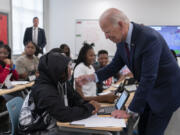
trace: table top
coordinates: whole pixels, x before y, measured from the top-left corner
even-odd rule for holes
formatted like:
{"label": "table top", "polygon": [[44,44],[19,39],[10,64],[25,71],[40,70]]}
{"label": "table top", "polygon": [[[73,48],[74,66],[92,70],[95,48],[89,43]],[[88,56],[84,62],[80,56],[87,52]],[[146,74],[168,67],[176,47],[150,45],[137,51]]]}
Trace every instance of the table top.
{"label": "table top", "polygon": [[[68,122],[57,122],[57,125],[60,127],[72,128],[81,129],[86,129],[95,130],[110,131],[117,131],[115,132],[119,131],[122,131],[123,128],[121,127],[86,127],[82,125],[73,125]],[[129,97],[127,101],[126,102],[125,107],[127,108],[131,102],[134,96],[134,92],[131,92]],[[112,91],[117,89],[117,88],[112,86],[112,87],[109,88],[103,91],[104,92]],[[111,106],[114,104],[105,103],[101,103],[101,106]],[[107,115],[103,115],[103,117],[110,117]],[[126,123],[128,120],[129,119],[126,119]],[[117,83],[120,84],[120,82]]]}
{"label": "table top", "polygon": [[[121,127],[86,127],[82,125],[73,125],[68,122],[57,122],[57,125],[60,127],[72,128],[87,129],[96,130],[111,131],[122,131],[123,128]],[[133,98],[134,94],[134,92],[131,92],[129,97],[125,105],[125,107],[128,107]],[[111,104],[111,106],[114,104],[102,103],[100,104],[103,106],[110,106]],[[111,115],[101,115],[104,117],[108,117]],[[126,118],[126,122],[128,121]]]}
{"label": "table top", "polygon": [[[60,127],[74,128],[85,129],[97,130],[110,131],[122,131],[123,128],[121,127],[86,127],[82,125],[73,125],[68,122],[57,122],[57,125]],[[108,116],[107,114],[105,117]]]}
{"label": "table top", "polygon": [[17,85],[10,89],[0,89],[0,95],[8,94],[11,93],[23,90],[24,89],[30,87],[34,84],[34,82],[30,82],[30,83],[19,85]]}

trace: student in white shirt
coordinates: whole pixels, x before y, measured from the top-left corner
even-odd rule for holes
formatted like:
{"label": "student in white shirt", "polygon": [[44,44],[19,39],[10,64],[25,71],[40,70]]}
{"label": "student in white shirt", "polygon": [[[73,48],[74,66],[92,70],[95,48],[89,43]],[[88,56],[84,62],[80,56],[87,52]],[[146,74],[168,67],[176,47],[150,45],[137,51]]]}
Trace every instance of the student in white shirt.
{"label": "student in white shirt", "polygon": [[[76,78],[80,77],[79,76],[91,74],[95,72],[95,70],[93,66],[91,65],[93,64],[95,59],[95,55],[93,47],[94,44],[90,44],[84,43],[84,44],[79,53],[74,70],[74,79],[76,82]],[[75,84],[75,88],[84,99],[88,101],[91,100],[95,100],[101,102],[108,102],[112,103],[116,97],[113,93],[110,94],[99,96],[96,95],[97,91],[96,82],[89,82],[81,87],[76,85]]]}

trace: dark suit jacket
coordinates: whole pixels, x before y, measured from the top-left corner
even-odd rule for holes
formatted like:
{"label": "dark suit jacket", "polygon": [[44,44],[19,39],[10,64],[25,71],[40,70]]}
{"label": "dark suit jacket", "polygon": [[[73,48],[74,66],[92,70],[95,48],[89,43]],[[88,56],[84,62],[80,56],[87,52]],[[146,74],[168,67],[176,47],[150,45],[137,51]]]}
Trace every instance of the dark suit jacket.
{"label": "dark suit jacket", "polygon": [[[37,44],[40,48],[44,48],[44,47],[46,44],[46,39],[44,30],[40,28],[38,28],[38,44]],[[32,31],[33,27],[29,27],[28,29],[27,27],[24,35],[24,41],[23,39],[24,46],[28,41],[32,41]]]}
{"label": "dark suit jacket", "polygon": [[153,113],[168,113],[172,112],[180,106],[180,69],[176,61],[170,51],[165,41],[159,33],[151,28],[133,23],[133,31],[132,33],[131,44],[130,60],[129,64],[124,46],[124,43],[117,44],[117,48],[115,56],[110,64],[104,68],[96,72],[98,77],[99,81],[105,80],[116,73],[126,64],[132,72],[134,76],[139,82],[139,86],[131,103],[129,107],[130,110],[139,113],[143,113],[146,105],[149,105]]}

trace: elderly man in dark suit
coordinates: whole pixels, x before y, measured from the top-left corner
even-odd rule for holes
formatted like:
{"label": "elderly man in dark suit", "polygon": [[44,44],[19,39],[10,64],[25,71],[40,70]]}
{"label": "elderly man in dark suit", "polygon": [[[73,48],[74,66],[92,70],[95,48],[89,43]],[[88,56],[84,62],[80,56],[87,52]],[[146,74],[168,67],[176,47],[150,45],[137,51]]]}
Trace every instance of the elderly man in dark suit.
{"label": "elderly man in dark suit", "polygon": [[38,17],[34,17],[33,20],[33,27],[26,28],[26,30],[24,36],[24,41],[23,39],[24,46],[27,42],[31,41],[34,42],[37,46],[35,54],[37,57],[39,53],[42,53],[43,55],[43,48],[45,47],[46,43],[46,38],[44,29],[38,27],[39,22],[39,18]]}
{"label": "elderly man in dark suit", "polygon": [[137,24],[129,21],[126,15],[122,11],[112,8],[107,10],[101,15],[100,20],[100,26],[102,30],[105,34],[106,38],[112,41],[117,44],[117,50],[115,56],[110,64],[93,74],[79,77],[77,81],[79,85],[83,85],[89,81],[101,81],[105,80],[116,73],[126,64],[134,75],[134,78],[139,81],[139,85],[137,89],[134,97],[131,103],[126,111],[121,110],[117,110],[111,113],[114,117],[123,118],[127,118],[133,115],[140,114],[140,119],[138,127],[139,135],[163,135],[166,128],[173,113],[180,105],[180,82],[179,84],[180,76],[180,70],[175,59],[174,58],[165,41],[159,33],[152,29],[146,26]]}

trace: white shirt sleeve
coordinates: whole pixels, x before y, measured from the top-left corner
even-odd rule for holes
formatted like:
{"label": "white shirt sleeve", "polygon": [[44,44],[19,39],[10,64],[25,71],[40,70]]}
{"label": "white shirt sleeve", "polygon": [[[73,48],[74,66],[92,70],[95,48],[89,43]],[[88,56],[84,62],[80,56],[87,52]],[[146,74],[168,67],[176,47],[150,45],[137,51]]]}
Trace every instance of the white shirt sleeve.
{"label": "white shirt sleeve", "polygon": [[74,71],[74,78],[78,78],[80,76],[85,74],[83,69],[84,69],[83,65],[82,64],[78,64],[80,65],[77,65]]}

